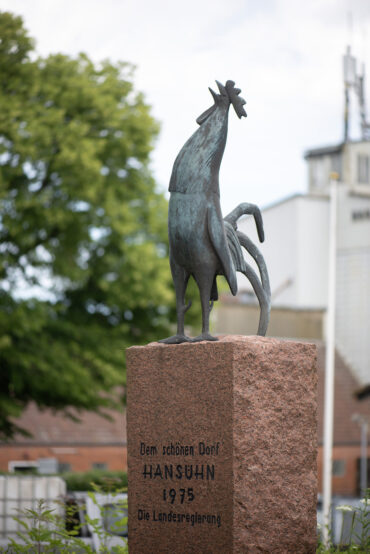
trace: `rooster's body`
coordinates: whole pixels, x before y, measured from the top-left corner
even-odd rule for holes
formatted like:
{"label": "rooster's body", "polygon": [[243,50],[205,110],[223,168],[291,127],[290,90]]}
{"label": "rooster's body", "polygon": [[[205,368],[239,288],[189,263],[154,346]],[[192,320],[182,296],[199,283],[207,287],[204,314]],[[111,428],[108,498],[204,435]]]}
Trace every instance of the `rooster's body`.
{"label": "rooster's body", "polygon": [[[178,334],[163,341],[169,343],[178,343],[191,340],[184,335],[184,315],[189,306],[185,306],[185,293],[189,277],[193,276],[199,288],[202,307],[202,334],[194,340],[218,340],[209,334],[209,315],[212,304],[218,297],[216,279],[217,275],[224,275],[234,296],[237,291],[236,270],[245,272],[245,264],[241,251],[241,243],[236,231],[236,219],[241,215],[239,206],[224,222],[221,211],[219,187],[219,170],[227,138],[228,116],[229,108],[232,103],[239,117],[246,116],[243,106],[244,100],[239,97],[240,90],[234,88],[234,82],[228,81],[225,87],[217,83],[220,91],[219,95],[211,91],[215,101],[214,105],[201,115],[197,121],[200,127],[190,138],[182,148],[175,161],[170,181],[169,224],[170,264],[176,292]],[[244,204],[241,213],[254,213],[260,236],[263,240],[262,220],[255,206]]]}

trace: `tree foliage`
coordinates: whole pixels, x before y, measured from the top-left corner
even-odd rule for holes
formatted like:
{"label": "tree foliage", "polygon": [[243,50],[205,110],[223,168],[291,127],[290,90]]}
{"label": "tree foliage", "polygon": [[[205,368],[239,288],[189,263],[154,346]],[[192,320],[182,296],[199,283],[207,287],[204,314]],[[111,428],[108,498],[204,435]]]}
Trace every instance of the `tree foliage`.
{"label": "tree foliage", "polygon": [[149,157],[158,128],[142,95],[134,90],[131,65],[124,63],[113,64],[106,61],[97,66],[84,53],[75,58],[59,54],[43,58],[35,57],[32,41],[25,30],[21,19],[3,11],[0,16],[0,279],[3,286],[0,296],[0,430],[3,436],[11,436],[16,430],[14,419],[31,399],[40,406],[68,410],[72,408],[98,410],[113,403],[112,389],[124,381],[124,348],[132,344],[143,343],[169,335],[167,306],[173,306],[174,298],[167,258],[167,204],[162,194],[158,194],[148,166]]}

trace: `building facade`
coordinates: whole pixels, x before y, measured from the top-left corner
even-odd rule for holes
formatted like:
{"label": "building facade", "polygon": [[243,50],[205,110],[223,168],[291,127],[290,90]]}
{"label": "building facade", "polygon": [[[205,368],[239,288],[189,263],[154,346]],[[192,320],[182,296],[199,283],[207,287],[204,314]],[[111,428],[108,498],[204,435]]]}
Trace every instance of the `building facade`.
{"label": "building facade", "polygon": [[[370,385],[370,141],[357,141],[308,151],[305,155],[308,165],[308,194],[296,194],[262,209],[266,240],[259,247],[265,259],[269,272],[272,296],[272,309],[268,335],[319,341],[319,451],[318,455],[319,487],[321,492],[324,376],[325,365],[323,345],[326,337],[326,313],[328,298],[328,268],[329,246],[330,180],[335,178],[337,190],[336,267],[336,342],[333,469],[333,494],[354,495],[359,493],[360,428],[351,418],[359,412],[370,421],[370,397],[360,402],[355,398],[356,391]],[[242,274],[238,275],[239,292],[236,298],[224,294],[213,316],[213,331],[220,333],[255,334],[258,327],[259,307],[250,284]],[[257,244],[258,240],[253,217],[246,217],[239,222],[239,228]],[[249,255],[246,260],[258,271]],[[370,469],[370,447],[368,453]]]}
{"label": "building facade", "polygon": [[[370,382],[370,342],[368,338],[370,326],[370,142],[362,141],[308,151],[305,156],[308,163],[309,189],[307,194],[291,196],[264,209],[263,213],[266,241],[260,247],[266,261],[270,276],[273,307],[296,309],[325,310],[327,306],[328,290],[329,219],[330,200],[329,189],[331,172],[336,171],[337,182],[336,277],[336,347],[355,373],[357,379],[364,385]],[[240,222],[240,230],[253,238],[257,237],[252,218],[248,217]],[[239,277],[239,290],[245,294],[252,291],[244,276]]]}
{"label": "building facade", "polygon": [[6,472],[34,470],[44,473],[62,473],[66,471],[84,472],[95,469],[103,469],[117,471],[125,471],[127,467],[126,422],[125,412],[108,411],[106,419],[92,412],[75,413],[80,421],[74,421],[62,414],[55,413],[50,409],[40,410],[32,402],[17,421],[18,425],[30,433],[29,438],[18,434],[10,441],[6,443],[0,443],[0,471]]}

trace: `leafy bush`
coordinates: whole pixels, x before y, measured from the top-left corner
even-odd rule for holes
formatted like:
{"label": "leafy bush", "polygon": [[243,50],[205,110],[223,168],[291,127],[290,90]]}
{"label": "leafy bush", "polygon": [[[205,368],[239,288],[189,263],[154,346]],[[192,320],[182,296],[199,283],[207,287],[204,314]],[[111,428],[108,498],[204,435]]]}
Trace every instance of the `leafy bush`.
{"label": "leafy bush", "polygon": [[124,489],[127,487],[127,473],[122,471],[95,470],[84,472],[67,472],[60,475],[67,482],[67,491],[96,491],[98,487],[101,492],[112,492]]}
{"label": "leafy bush", "polygon": [[[1,379],[0,394],[0,438],[7,439],[22,431],[29,434],[32,430],[27,424],[21,429],[17,419],[29,402],[36,402],[39,408],[52,408],[77,419],[81,409],[104,413],[105,408],[121,409],[123,403],[118,391],[124,384],[123,349],[134,344],[143,344],[168,335],[175,305],[171,276],[167,256],[167,201],[163,193],[158,191],[150,170],[150,154],[159,129],[142,94],[135,90],[131,65],[126,63],[94,62],[84,54],[73,57],[56,53],[39,59],[21,18],[0,9],[0,103],[1,107],[0,128],[0,278],[3,284],[0,294]],[[199,308],[188,315],[199,317]]]}

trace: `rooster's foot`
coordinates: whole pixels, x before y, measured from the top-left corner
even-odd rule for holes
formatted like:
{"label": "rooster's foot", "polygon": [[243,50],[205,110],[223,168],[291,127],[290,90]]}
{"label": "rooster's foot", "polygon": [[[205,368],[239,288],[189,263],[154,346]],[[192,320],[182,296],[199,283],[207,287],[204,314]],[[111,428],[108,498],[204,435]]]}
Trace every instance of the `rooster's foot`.
{"label": "rooster's foot", "polygon": [[192,339],[182,334],[179,334],[160,340],[157,342],[168,344],[179,344],[185,342],[190,342],[193,340]]}
{"label": "rooster's foot", "polygon": [[218,338],[213,336],[208,333],[202,333],[202,334],[192,339],[192,342],[209,341],[216,341],[220,340]]}

